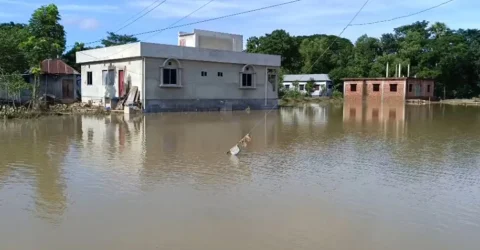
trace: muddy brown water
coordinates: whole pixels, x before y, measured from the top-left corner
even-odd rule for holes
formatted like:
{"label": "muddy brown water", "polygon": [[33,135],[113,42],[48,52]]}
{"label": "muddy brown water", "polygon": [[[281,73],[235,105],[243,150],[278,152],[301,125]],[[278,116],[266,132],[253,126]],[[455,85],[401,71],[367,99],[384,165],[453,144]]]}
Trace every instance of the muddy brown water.
{"label": "muddy brown water", "polygon": [[[0,249],[10,250],[97,249],[127,250],[134,249],[368,249],[479,249],[480,239],[480,109],[475,107],[379,105],[346,104],[342,106],[315,106],[281,109],[266,116],[264,112],[253,112],[177,114],[155,114],[138,117],[109,116],[105,118],[74,116],[0,122]],[[237,158],[228,156],[224,153],[257,123],[257,127],[251,134],[253,140]]]}

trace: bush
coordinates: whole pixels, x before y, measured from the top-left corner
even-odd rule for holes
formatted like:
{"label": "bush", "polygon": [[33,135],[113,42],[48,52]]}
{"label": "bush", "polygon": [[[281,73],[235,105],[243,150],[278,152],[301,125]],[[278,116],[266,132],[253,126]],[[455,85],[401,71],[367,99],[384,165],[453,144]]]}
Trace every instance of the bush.
{"label": "bush", "polygon": [[334,90],[332,94],[332,97],[335,99],[339,99],[343,98],[343,93],[337,90]]}
{"label": "bush", "polygon": [[282,96],[285,98],[294,99],[298,99],[304,96],[301,92],[295,89],[296,90],[289,90],[285,91],[284,95]]}

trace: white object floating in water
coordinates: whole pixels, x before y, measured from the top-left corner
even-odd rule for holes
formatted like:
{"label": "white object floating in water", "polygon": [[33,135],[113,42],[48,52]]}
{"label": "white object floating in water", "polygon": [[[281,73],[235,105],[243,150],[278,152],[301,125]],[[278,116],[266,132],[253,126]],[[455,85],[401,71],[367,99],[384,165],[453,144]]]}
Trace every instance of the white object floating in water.
{"label": "white object floating in water", "polygon": [[238,145],[236,145],[230,149],[229,153],[232,155],[237,155],[240,151],[240,147],[239,149]]}
{"label": "white object floating in water", "polygon": [[246,148],[248,146],[248,142],[250,142],[252,140],[249,134],[246,135],[246,136],[241,139],[238,143],[227,152],[228,155],[231,155],[236,156],[240,151],[239,143],[243,148]]}

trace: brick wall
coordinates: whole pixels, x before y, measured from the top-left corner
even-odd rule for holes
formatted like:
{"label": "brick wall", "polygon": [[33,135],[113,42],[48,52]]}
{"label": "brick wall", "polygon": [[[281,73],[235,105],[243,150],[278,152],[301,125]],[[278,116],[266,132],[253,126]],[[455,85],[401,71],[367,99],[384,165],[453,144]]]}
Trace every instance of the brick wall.
{"label": "brick wall", "polygon": [[[346,100],[360,100],[364,99],[368,101],[369,100],[382,100],[382,90],[383,92],[383,97],[384,101],[390,100],[395,101],[401,101],[405,99],[405,84],[406,80],[399,79],[369,80],[349,81],[345,81],[344,88],[344,95]],[[390,87],[392,85],[397,85],[396,91],[392,91]],[[356,91],[352,91],[352,85],[356,84]],[[378,87],[378,91],[375,91],[376,86]]]}
{"label": "brick wall", "polygon": [[[416,79],[408,79],[407,92],[407,99],[424,99],[433,98],[434,96],[434,81],[432,80]],[[430,91],[428,91],[428,86],[430,86]]]}
{"label": "brick wall", "polygon": [[[361,101],[363,97],[364,85],[364,81],[346,81],[344,84],[344,97],[346,98],[344,99]],[[352,89],[355,84],[356,88],[356,91],[352,91]]]}
{"label": "brick wall", "polygon": [[[393,101],[391,102],[401,101],[405,100],[405,86],[406,80],[388,80],[384,81],[384,85],[385,83],[383,97],[384,101]],[[391,91],[391,85],[396,85],[397,87],[396,93],[395,91]]]}

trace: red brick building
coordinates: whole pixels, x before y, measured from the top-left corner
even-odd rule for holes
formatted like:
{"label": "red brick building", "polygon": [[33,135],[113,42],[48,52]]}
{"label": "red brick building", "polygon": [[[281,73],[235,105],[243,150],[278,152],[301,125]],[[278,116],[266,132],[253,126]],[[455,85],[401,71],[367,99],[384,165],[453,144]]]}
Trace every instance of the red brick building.
{"label": "red brick building", "polygon": [[397,101],[409,99],[434,99],[434,80],[430,79],[410,78],[344,78],[344,96],[346,100],[352,100],[356,101],[363,100],[376,100]]}

